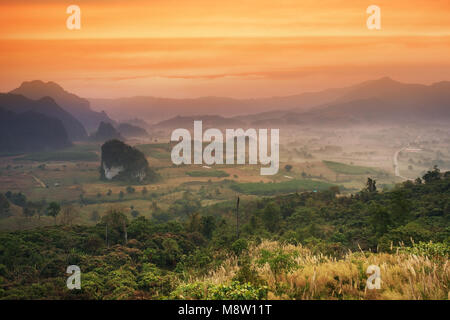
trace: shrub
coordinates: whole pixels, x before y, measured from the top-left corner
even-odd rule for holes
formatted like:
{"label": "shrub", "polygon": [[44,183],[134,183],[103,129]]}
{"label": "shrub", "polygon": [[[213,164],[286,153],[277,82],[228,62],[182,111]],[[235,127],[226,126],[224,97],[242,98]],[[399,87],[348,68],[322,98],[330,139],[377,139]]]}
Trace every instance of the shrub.
{"label": "shrub", "polygon": [[238,239],[232,244],[231,249],[236,255],[240,255],[243,251],[248,249],[248,244],[246,240],[244,239]]}
{"label": "shrub", "polygon": [[179,286],[171,295],[171,299],[191,299],[214,300],[259,300],[267,298],[268,288],[265,286],[258,287],[247,283],[242,284],[234,280],[231,284],[221,284],[217,285],[200,282],[196,282]]}
{"label": "shrub", "polygon": [[292,253],[285,253],[282,249],[278,249],[274,251],[270,251],[263,248],[260,252],[260,259],[257,260],[257,263],[261,266],[267,263],[270,267],[271,271],[275,274],[279,274],[283,272],[289,272],[295,270],[298,266],[295,260],[298,254],[294,252]]}
{"label": "shrub", "polygon": [[419,242],[418,244],[414,243],[412,247],[399,247],[399,251],[421,256],[426,256],[430,258],[434,258],[438,257],[447,258],[447,260],[450,253],[450,246],[445,243],[435,243],[431,242]]}

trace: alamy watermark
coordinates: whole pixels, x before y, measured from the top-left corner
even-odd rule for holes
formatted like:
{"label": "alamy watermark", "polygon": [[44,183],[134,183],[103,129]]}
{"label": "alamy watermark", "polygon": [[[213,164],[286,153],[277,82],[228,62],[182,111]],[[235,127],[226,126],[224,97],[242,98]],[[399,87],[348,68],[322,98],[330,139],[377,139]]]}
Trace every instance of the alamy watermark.
{"label": "alamy watermark", "polygon": [[66,285],[69,290],[71,290],[75,289],[80,290],[81,288],[81,270],[79,266],[75,265],[71,265],[67,267],[66,272],[68,274],[70,274],[66,282]]}
{"label": "alamy watermark", "polygon": [[[66,12],[69,16],[66,21],[66,26],[68,30],[81,30],[81,8],[77,5],[71,5],[67,7]],[[366,9],[366,13],[370,15],[366,21],[367,28],[370,30],[381,30],[381,10],[379,6],[375,5],[371,5]]]}
{"label": "alamy watermark", "polygon": [[371,290],[376,289],[381,289],[381,271],[378,265],[369,265],[366,271],[366,273],[370,275],[369,276],[366,282],[366,285],[367,289]]}
{"label": "alamy watermark", "polygon": [[66,9],[66,13],[70,15],[67,19],[66,22],[66,26],[68,30],[80,30],[81,28],[81,10],[79,6],[77,5],[71,5]]}
{"label": "alamy watermark", "polygon": [[[277,173],[279,169],[279,129],[270,129],[270,156],[268,148],[268,129],[257,129],[250,128],[245,131],[242,129],[225,129],[225,140],[221,130],[214,128],[207,129],[203,134],[203,126],[202,121],[194,121],[193,140],[189,130],[180,128],[173,131],[171,137],[171,141],[180,141],[172,150],[171,155],[172,162],[177,165],[186,164],[204,164],[208,165],[219,164],[233,165],[234,164],[246,164],[247,152],[247,140],[248,142],[248,164],[255,165],[259,162],[262,165],[268,165],[260,168],[260,175],[273,175]],[[209,143],[203,150],[203,142],[209,142]]]}

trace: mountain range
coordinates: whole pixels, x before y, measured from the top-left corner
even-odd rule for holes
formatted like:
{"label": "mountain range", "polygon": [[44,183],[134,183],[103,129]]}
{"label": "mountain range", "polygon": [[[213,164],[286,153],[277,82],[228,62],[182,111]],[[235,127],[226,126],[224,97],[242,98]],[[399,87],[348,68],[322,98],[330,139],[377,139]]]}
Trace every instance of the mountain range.
{"label": "mountain range", "polygon": [[322,91],[319,93],[305,93],[296,95],[281,97],[246,99],[238,99],[223,97],[204,97],[188,99],[181,99],[163,98],[148,96],[143,96],[112,99],[88,99],[91,103],[92,108],[98,110],[107,110],[110,115],[116,119],[127,119],[131,116],[144,118],[147,122],[155,124],[160,121],[165,120],[178,115],[183,116],[206,115],[218,115],[228,117],[239,115],[252,114],[268,111],[295,108],[304,108],[305,110],[313,106],[325,103],[338,97],[351,88],[343,88],[341,89],[330,89]]}
{"label": "mountain range", "polygon": [[71,145],[65,129],[61,121],[55,118],[47,116],[43,114],[28,110],[22,113],[17,113],[4,109],[0,107],[0,152],[4,153],[25,152],[60,149]]}
{"label": "mountain range", "polygon": [[91,109],[89,101],[65,90],[59,85],[53,82],[44,82],[40,80],[23,82],[19,87],[11,91],[12,94],[19,94],[34,100],[40,99],[47,96],[52,98],[59,106],[72,115],[80,122],[88,132],[92,132],[96,130],[101,122],[105,122],[114,124],[115,122],[111,119],[108,116],[104,111],[96,112]]}
{"label": "mountain range", "polygon": [[[281,97],[250,99],[237,99],[218,97],[206,97],[194,99],[177,99],[146,97],[136,97],[117,99],[85,99],[66,91],[56,83],[37,80],[26,82],[9,93],[0,94],[0,102],[4,135],[2,143],[5,150],[18,149],[32,149],[27,142],[22,146],[11,147],[15,142],[37,140],[36,148],[54,148],[67,145],[72,141],[86,140],[90,131],[91,138],[103,140],[104,136],[122,136],[127,137],[146,136],[146,131],[141,128],[160,130],[178,128],[191,128],[194,120],[203,120],[204,127],[230,128],[249,127],[266,128],[288,126],[347,126],[351,125],[424,123],[437,122],[446,124],[450,123],[450,82],[444,81],[429,85],[401,83],[386,77],[343,88],[329,89],[317,92]],[[47,130],[34,122],[42,122],[48,124],[61,139],[52,139]],[[23,130],[23,134],[11,127],[13,123],[24,129],[24,123],[33,123],[30,130]],[[100,108],[120,119],[134,119],[117,123],[103,111],[93,111]],[[22,136],[13,138],[6,134],[5,127]],[[49,140],[48,145],[37,132],[40,127]]]}
{"label": "mountain range", "polygon": [[37,100],[32,100],[22,95],[7,93],[9,94],[0,94],[0,108],[11,111],[17,114],[20,114],[28,111],[32,111],[61,121],[67,133],[68,138],[73,141],[83,140],[87,138],[86,130],[80,122],[68,112],[62,108],[50,97],[46,96]]}
{"label": "mountain range", "polygon": [[[267,110],[263,112],[235,116],[227,118],[212,118],[210,114],[225,115],[231,111],[226,106],[222,111],[212,108],[206,111],[201,108],[189,111],[191,113],[205,111],[194,116],[190,116],[192,121],[207,119],[210,127],[222,127],[228,120],[230,126],[242,126],[243,122],[246,126],[257,127],[272,127],[290,125],[339,126],[369,124],[396,124],[434,122],[450,122],[450,82],[439,82],[431,85],[413,84],[405,84],[386,77],[380,79],[364,82],[351,87],[339,89],[331,89],[319,92],[281,98],[272,98],[272,101],[283,101],[277,110]],[[158,122],[154,127],[159,129],[163,127],[172,128],[187,122],[185,117],[176,116],[170,119]],[[267,99],[253,99],[254,102],[258,101],[263,102]],[[244,108],[240,112],[247,112],[248,110]],[[269,107],[266,103],[262,107]]]}

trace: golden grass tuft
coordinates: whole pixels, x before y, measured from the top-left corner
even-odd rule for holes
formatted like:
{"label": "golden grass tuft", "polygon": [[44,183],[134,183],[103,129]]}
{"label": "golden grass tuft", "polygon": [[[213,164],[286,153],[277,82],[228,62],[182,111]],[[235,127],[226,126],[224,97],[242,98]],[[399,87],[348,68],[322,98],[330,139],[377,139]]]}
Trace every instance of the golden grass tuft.
{"label": "golden grass tuft", "polygon": [[[258,274],[259,278],[266,282],[269,289],[268,299],[385,299],[390,300],[449,299],[450,271],[448,259],[438,258],[434,259],[407,253],[393,253],[348,252],[344,257],[338,259],[322,255],[313,255],[310,250],[300,245],[282,244],[275,241],[263,241],[260,245],[251,246],[248,251],[252,270]],[[201,278],[192,279],[188,282],[200,281],[204,283],[221,284],[229,284],[240,269],[237,257],[231,256],[216,270]],[[268,262],[264,264],[258,263],[263,249],[273,252],[280,250],[284,253],[296,254],[291,256],[295,264],[294,270],[274,273]],[[367,275],[366,271],[369,265],[375,265],[379,267],[381,272],[381,290],[374,289],[370,290],[366,288]]]}

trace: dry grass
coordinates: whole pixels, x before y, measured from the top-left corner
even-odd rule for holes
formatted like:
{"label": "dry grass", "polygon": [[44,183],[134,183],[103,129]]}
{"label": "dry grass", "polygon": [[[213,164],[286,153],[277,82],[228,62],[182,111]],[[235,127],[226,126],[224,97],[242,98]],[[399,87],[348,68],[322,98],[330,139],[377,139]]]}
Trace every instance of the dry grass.
{"label": "dry grass", "polygon": [[[313,255],[308,249],[301,246],[284,245],[271,241],[265,241],[257,246],[252,246],[248,251],[253,272],[266,282],[269,288],[268,299],[405,299],[409,300],[424,299],[449,299],[450,273],[448,259],[437,258],[431,259],[427,257],[404,253],[390,254],[386,253],[349,252],[342,258],[338,259],[320,255]],[[220,268],[201,278],[188,280],[190,282],[197,281],[205,283],[219,284],[230,283],[239,271],[238,259],[230,256]],[[290,253],[295,266],[294,270],[274,273],[269,263],[262,264],[258,263],[262,250],[277,252]],[[378,265],[381,272],[381,290],[374,289],[370,290],[366,288],[367,275],[366,270],[369,265]]]}

